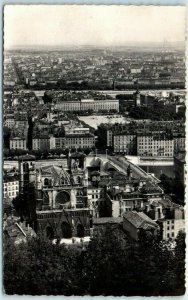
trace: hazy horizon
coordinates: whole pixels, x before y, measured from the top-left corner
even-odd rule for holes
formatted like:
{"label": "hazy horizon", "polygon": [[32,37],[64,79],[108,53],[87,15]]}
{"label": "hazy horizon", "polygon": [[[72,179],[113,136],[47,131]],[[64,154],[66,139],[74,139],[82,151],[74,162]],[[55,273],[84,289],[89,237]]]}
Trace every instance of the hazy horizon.
{"label": "hazy horizon", "polygon": [[4,48],[7,50],[22,47],[28,48],[37,47],[90,47],[124,47],[154,44],[156,45],[163,44],[169,45],[181,43],[185,43],[185,19],[186,7],[182,6],[154,6],[98,5],[5,5],[4,12]]}
{"label": "hazy horizon", "polygon": [[65,45],[57,44],[52,45],[48,44],[32,44],[28,45],[20,44],[9,46],[10,47],[5,49],[10,49],[20,47],[27,47],[25,48],[32,47],[65,47],[63,48],[71,47],[75,47],[79,48],[84,47],[98,48],[102,47],[105,48],[128,47],[136,47],[137,45],[140,46],[152,46],[159,45],[168,47],[169,46],[179,44],[185,44],[185,41],[178,41],[170,42],[166,41],[156,42],[139,42],[136,41],[132,42],[127,42],[124,44],[117,45],[119,44],[113,45],[106,45],[98,44],[100,45],[92,44],[69,44]]}

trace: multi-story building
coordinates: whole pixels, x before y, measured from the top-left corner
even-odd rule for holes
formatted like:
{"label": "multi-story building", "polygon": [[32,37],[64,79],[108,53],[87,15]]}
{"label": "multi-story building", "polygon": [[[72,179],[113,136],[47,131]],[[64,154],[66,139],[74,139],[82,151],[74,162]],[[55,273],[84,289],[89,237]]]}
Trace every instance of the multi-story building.
{"label": "multi-story building", "polygon": [[8,176],[4,178],[3,183],[3,196],[4,202],[9,203],[18,195],[19,191],[19,181],[17,177],[15,176]]}
{"label": "multi-story building", "polygon": [[176,154],[180,152],[180,151],[184,151],[185,149],[185,133],[173,133],[174,147],[174,153]]}
{"label": "multi-story building", "polygon": [[133,134],[126,132],[124,133],[114,133],[113,145],[114,151],[114,152],[119,153],[124,153],[127,155],[136,155],[137,148],[136,143],[137,143],[136,134],[133,133]]}
{"label": "multi-story building", "polygon": [[168,138],[167,136],[159,134],[154,135],[151,133],[145,134],[147,133],[141,133],[137,135],[137,155],[140,156],[154,156],[169,157],[173,157],[174,153],[174,141],[172,138]]}
{"label": "multi-story building", "polygon": [[170,238],[173,239],[175,239],[180,231],[184,232],[185,230],[185,226],[184,211],[183,207],[177,207],[170,211],[169,212],[165,218],[159,219],[157,223],[159,224],[161,231],[161,233],[162,239],[166,240]]}
{"label": "multi-story building", "polygon": [[82,110],[80,108],[80,101],[60,101],[62,102],[58,102],[55,106],[55,108],[60,110],[63,111],[78,111]]}
{"label": "multi-story building", "polygon": [[92,185],[87,187],[87,191],[88,201],[90,209],[92,212],[94,217],[99,217],[100,203],[103,202],[104,202],[104,189],[98,186],[99,187],[96,187]]}
{"label": "multi-story building", "polygon": [[27,145],[26,138],[14,137],[12,138],[10,138],[10,149],[14,149],[27,150]]}
{"label": "multi-story building", "polygon": [[64,149],[65,147],[65,137],[57,137],[51,136],[50,139],[50,149]]}
{"label": "multi-story building", "polygon": [[[119,100],[113,99],[115,100],[111,100],[108,99],[104,100],[93,100],[93,110],[95,111],[104,110],[111,111],[109,110],[114,110],[118,112],[119,112]],[[82,108],[82,103],[81,106]],[[81,101],[83,101],[82,99]]]}
{"label": "multi-story building", "polygon": [[41,137],[36,137],[32,139],[33,150],[35,150],[48,151],[50,148],[50,140],[49,136],[39,136]]}
{"label": "multi-story building", "polygon": [[73,148],[76,149],[83,149],[95,147],[95,138],[94,134],[89,133],[87,134],[66,134],[65,139],[65,148],[69,149]]}
{"label": "multi-story building", "polygon": [[15,120],[13,115],[9,115],[11,116],[7,116],[4,122],[4,125],[9,128],[12,129],[15,125]]}
{"label": "multi-story building", "polygon": [[98,100],[90,99],[82,99],[79,101],[64,101],[58,102],[55,106],[55,108],[60,110],[63,111],[86,111],[90,110],[97,111],[103,110],[107,111],[114,110],[118,112],[119,112],[119,100],[113,99]]}

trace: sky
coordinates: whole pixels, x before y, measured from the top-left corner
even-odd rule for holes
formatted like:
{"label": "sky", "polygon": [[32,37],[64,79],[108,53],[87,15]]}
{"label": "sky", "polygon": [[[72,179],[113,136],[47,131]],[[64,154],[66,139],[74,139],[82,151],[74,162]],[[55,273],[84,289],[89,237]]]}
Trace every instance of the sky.
{"label": "sky", "polygon": [[185,41],[185,26],[186,8],[182,6],[143,6],[107,5],[109,6],[101,5],[6,5],[4,9],[4,43],[5,49],[21,45],[26,46],[40,45],[47,46],[69,46],[73,45],[78,46],[84,45],[105,46],[125,46],[129,43],[147,43],[154,42],[158,43],[166,41],[170,42]]}

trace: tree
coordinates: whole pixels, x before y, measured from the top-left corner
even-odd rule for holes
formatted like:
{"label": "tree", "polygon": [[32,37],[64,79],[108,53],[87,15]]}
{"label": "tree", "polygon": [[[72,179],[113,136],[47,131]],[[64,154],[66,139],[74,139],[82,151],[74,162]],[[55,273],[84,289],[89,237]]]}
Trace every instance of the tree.
{"label": "tree", "polygon": [[179,232],[175,242],[176,242],[175,250],[174,261],[173,265],[174,273],[176,276],[175,280],[174,289],[176,293],[176,295],[183,295],[185,292],[185,251],[186,247],[185,240],[185,233],[183,232]]}
{"label": "tree", "polygon": [[124,269],[126,257],[125,254],[125,250],[122,249],[117,237],[116,232],[109,227],[107,227],[105,231],[101,232],[102,235],[94,236],[90,243],[84,258],[84,266],[82,274],[82,284],[87,293],[93,296],[100,295],[122,295],[121,286],[122,282],[124,286],[127,273],[126,274],[126,269]]}
{"label": "tree", "polygon": [[125,233],[122,235],[120,234],[122,229],[111,229],[107,227],[99,236],[93,238],[90,244],[87,252],[85,256],[85,267],[84,272],[87,283],[88,293],[92,295],[119,295],[133,296],[137,295],[141,296],[162,295],[173,295],[174,291],[170,282],[166,280],[167,276],[170,273],[175,279],[175,273],[171,269],[172,264],[174,257],[173,252],[170,248],[170,241],[161,241],[159,236],[156,236],[150,233],[141,232],[138,241],[131,240]]}
{"label": "tree", "polygon": [[64,245],[54,245],[50,242],[41,238],[34,239],[30,239],[26,244],[24,243],[16,246],[9,241],[4,243],[4,284],[5,292],[10,295],[14,294],[23,295],[23,294],[30,295],[72,295],[80,293],[80,289],[77,284],[79,273],[77,267],[78,252],[66,249]]}
{"label": "tree", "polygon": [[89,294],[93,296],[101,295],[126,296],[149,296],[182,295],[185,291],[185,236],[182,232],[177,236],[175,250],[172,246],[172,241],[161,241],[158,235],[156,236],[150,232],[140,232],[138,241],[133,240],[125,233],[120,225],[108,225],[95,234],[86,248],[80,251],[75,248],[68,249],[63,245],[57,244],[53,244],[49,241],[42,238],[29,239],[27,243],[23,243],[16,246],[10,241],[5,239],[4,244],[4,287],[7,294],[46,295],[84,295]]}

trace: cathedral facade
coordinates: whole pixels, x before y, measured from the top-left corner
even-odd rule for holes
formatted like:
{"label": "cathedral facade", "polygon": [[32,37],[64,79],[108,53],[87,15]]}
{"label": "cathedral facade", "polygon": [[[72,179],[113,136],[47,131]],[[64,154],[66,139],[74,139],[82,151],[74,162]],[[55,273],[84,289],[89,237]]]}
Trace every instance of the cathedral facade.
{"label": "cathedral facade", "polygon": [[24,156],[19,162],[21,192],[22,191],[26,190],[29,183],[33,182],[36,194],[36,207],[37,227],[37,231],[41,234],[50,238],[70,238],[75,236],[82,237],[90,235],[91,217],[87,196],[87,186],[88,182],[87,177],[87,168],[85,168],[85,154],[76,153],[68,156],[68,168],[67,170],[60,166],[50,165],[38,168],[35,165],[34,158],[28,155]]}

